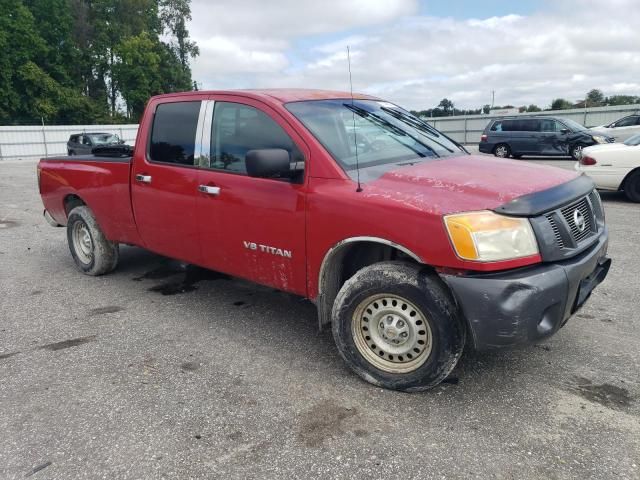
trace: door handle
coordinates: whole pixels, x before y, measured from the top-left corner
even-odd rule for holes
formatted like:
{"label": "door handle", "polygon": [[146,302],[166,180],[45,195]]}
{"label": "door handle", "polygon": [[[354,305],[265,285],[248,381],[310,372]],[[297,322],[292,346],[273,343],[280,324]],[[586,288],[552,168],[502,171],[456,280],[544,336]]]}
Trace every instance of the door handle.
{"label": "door handle", "polygon": [[135,176],[135,180],[139,182],[147,183],[151,183],[152,179],[153,178],[149,175],[137,174]]}
{"label": "door handle", "polygon": [[199,185],[198,190],[203,193],[216,196],[220,194],[220,187],[214,186],[203,185]]}

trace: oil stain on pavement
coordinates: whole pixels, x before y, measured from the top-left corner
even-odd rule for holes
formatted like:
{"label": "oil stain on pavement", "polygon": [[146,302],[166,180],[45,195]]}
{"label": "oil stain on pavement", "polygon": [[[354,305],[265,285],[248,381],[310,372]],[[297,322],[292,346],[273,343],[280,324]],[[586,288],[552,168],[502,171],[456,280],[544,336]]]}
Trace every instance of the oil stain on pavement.
{"label": "oil stain on pavement", "polygon": [[12,352],[4,354],[0,354],[0,360],[2,360],[7,359],[20,353],[22,353],[18,351],[14,352]]}
{"label": "oil stain on pavement", "polygon": [[100,307],[89,310],[88,315],[89,317],[100,315],[120,312],[120,311],[124,310],[124,308],[119,306],[106,306],[104,307]]}
{"label": "oil stain on pavement", "polygon": [[343,406],[330,401],[326,401],[316,405],[302,415],[299,436],[300,440],[308,447],[320,447],[325,441],[345,434],[344,422],[348,419],[354,416],[358,413],[357,409]]}
{"label": "oil stain on pavement", "polygon": [[630,406],[632,402],[632,397],[626,389],[608,383],[600,384],[593,384],[591,380],[581,377],[574,377],[574,383],[569,385],[569,388],[572,392],[577,394],[589,401],[600,404],[608,408],[619,409]]}
{"label": "oil stain on pavement", "polygon": [[94,341],[95,341],[97,335],[91,335],[93,336],[81,337],[48,344],[37,347],[40,349],[44,349],[52,351],[56,351],[77,346]]}
{"label": "oil stain on pavement", "polygon": [[149,291],[160,293],[163,295],[174,295],[193,291],[198,288],[196,284],[202,281],[227,280],[232,278],[225,274],[190,265],[184,266],[178,264],[178,268],[169,264],[146,273],[140,277],[134,278],[134,280],[139,281],[145,279],[152,279],[167,278],[180,275],[182,276],[175,281],[171,281],[162,283],[149,288]]}

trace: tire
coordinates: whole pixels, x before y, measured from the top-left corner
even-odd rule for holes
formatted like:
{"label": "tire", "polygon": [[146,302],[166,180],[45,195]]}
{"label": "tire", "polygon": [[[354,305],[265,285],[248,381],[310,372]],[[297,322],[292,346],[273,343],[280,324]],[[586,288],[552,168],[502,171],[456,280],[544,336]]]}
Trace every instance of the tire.
{"label": "tire", "polygon": [[640,203],[640,170],[636,170],[629,175],[626,179],[624,183],[624,192],[626,196],[630,201]]}
{"label": "tire", "polygon": [[69,150],[68,152],[68,156],[74,156],[75,154],[76,153],[72,150]]}
{"label": "tire", "polygon": [[424,390],[434,387],[447,377],[457,363],[464,349],[466,331],[462,320],[449,291],[442,281],[428,269],[402,262],[382,262],[361,269],[343,285],[334,303],[332,314],[332,331],[338,351],[349,367],[363,379],[375,385],[390,389],[410,392]]}
{"label": "tire", "polygon": [[579,161],[582,157],[582,150],[585,146],[581,144],[578,144],[571,146],[570,151],[569,153],[574,160]]}
{"label": "tire", "polygon": [[69,214],[67,225],[67,236],[70,252],[78,269],[85,274],[93,276],[103,275],[112,271],[116,268],[119,257],[119,245],[106,239],[90,209],[84,205],[73,208]]}
{"label": "tire", "polygon": [[511,150],[509,146],[509,145],[502,143],[504,144],[499,144],[494,147],[493,152],[494,156],[501,158],[508,158],[511,154]]}

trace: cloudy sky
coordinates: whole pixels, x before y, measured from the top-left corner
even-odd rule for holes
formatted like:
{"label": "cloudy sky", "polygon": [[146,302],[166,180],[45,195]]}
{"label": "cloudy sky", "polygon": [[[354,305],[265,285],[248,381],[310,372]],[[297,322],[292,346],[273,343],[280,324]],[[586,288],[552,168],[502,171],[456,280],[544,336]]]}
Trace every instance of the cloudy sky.
{"label": "cloudy sky", "polygon": [[205,89],[295,87],[349,90],[345,45],[350,45],[354,90],[380,96],[411,109],[434,107],[446,96],[459,108],[477,108],[491,101],[491,90],[496,91],[496,105],[512,104],[516,106],[533,103],[545,107],[557,96],[577,102],[590,88],[600,88],[606,95],[621,94],[640,95],[640,0],[244,0],[192,0],[191,36],[199,45],[201,54],[193,63],[193,78]]}

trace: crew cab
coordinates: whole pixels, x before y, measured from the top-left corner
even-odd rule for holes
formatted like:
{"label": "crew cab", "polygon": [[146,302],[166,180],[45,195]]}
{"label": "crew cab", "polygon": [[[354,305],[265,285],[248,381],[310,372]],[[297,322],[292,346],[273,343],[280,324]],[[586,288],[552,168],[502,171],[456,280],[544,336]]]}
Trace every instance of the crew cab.
{"label": "crew cab", "polygon": [[559,330],[609,272],[607,253],[608,236],[603,207],[591,180],[572,171],[498,158],[474,157],[454,141],[396,105],[371,96],[312,90],[197,91],[152,97],[144,113],[132,154],[114,149],[94,155],[42,159],[37,167],[45,218],[53,225],[66,227],[70,252],[80,272],[98,276],[117,268],[120,244],[138,246],[168,257],[249,280],[310,299],[317,304],[319,327],[331,326],[338,352],[354,372],[375,385],[406,391],[424,390],[438,384],[453,370],[467,343],[480,350],[543,340]]}

